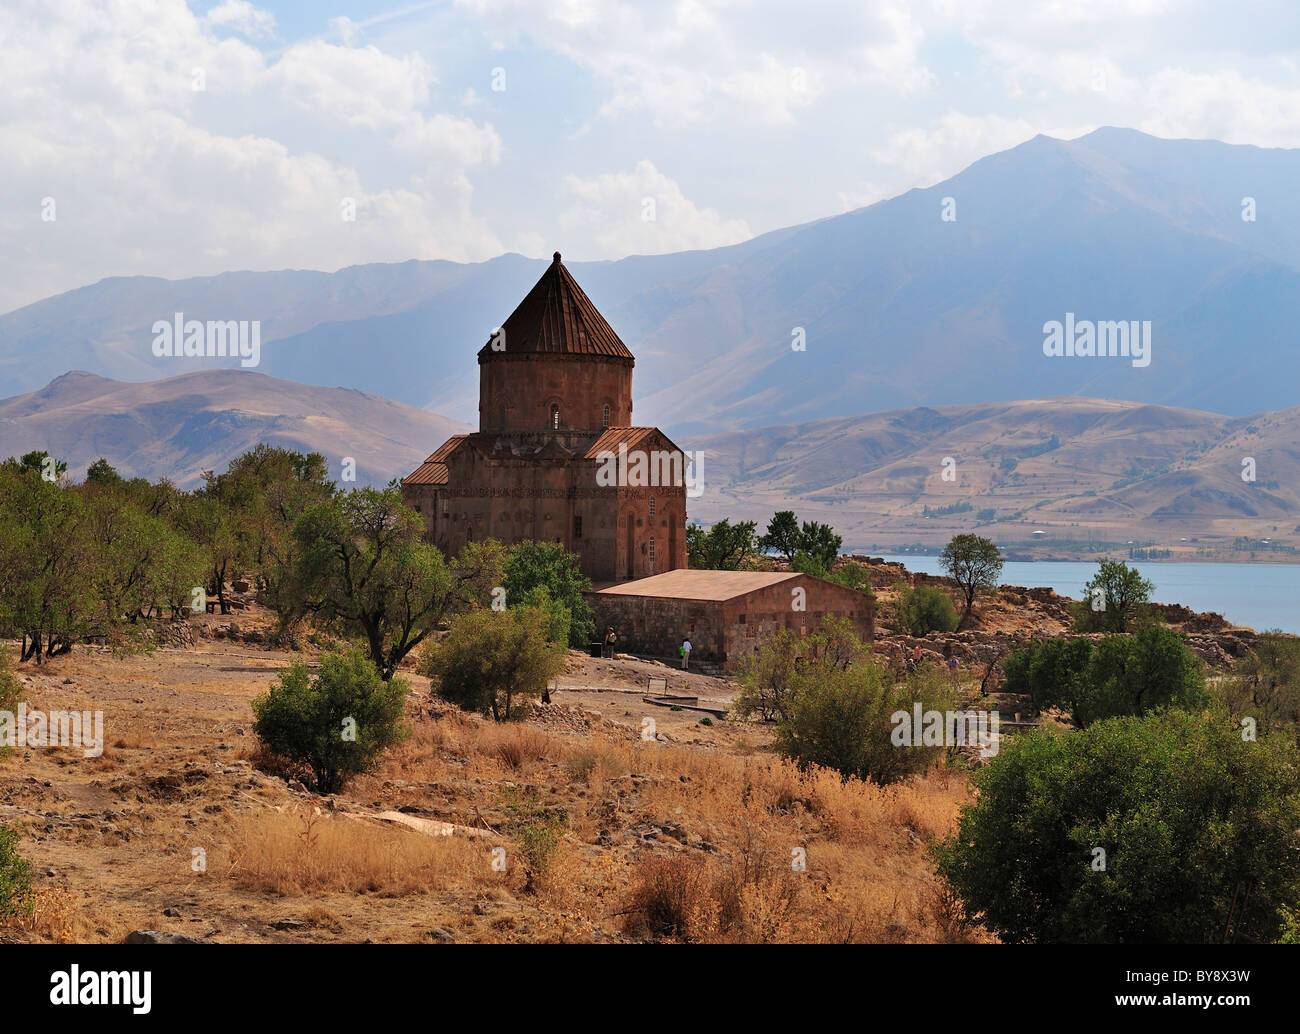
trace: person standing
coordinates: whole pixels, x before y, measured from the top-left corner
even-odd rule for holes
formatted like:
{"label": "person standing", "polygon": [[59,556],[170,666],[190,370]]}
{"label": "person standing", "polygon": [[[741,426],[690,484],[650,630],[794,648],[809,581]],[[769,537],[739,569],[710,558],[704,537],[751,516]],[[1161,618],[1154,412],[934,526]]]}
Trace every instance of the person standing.
{"label": "person standing", "polygon": [[692,645],[689,639],[685,639],[680,649],[682,660],[682,667],[684,670],[688,668]]}

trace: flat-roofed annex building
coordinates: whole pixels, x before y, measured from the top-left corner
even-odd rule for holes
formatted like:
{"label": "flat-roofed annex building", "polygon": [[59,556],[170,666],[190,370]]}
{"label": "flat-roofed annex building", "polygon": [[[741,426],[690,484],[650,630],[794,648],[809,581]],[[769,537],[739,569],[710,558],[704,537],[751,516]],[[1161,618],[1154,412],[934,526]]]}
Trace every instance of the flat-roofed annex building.
{"label": "flat-roofed annex building", "polygon": [[682,569],[586,593],[595,617],[597,633],[612,626],[618,634],[619,648],[635,654],[669,658],[676,656],[684,638],[692,642],[692,662],[702,662],[731,672],[742,657],[755,652],[778,630],[787,627],[805,635],[816,631],[827,613],[849,619],[860,637],[869,642],[874,634],[874,598],[821,578],[795,572],[737,572]]}
{"label": "flat-roofed annex building", "polygon": [[[493,538],[508,544],[529,540],[556,542],[580,556],[583,573],[597,583],[644,577],[686,567],[686,454],[657,428],[632,425],[632,375],[635,358],[566,269],[557,251],[545,273],[478,354],[480,373],[479,431],[451,437],[401,482],[403,501],[423,515],[426,538],[452,557],[468,542]],[[637,453],[646,457],[638,468]]]}

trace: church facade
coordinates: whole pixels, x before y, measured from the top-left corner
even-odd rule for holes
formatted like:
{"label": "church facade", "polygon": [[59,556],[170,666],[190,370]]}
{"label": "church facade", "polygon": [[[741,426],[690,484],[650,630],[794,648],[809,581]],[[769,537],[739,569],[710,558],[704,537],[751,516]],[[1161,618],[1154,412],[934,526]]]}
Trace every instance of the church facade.
{"label": "church facade", "polygon": [[478,354],[480,376],[479,431],[451,437],[401,482],[403,501],[423,516],[426,538],[452,557],[468,542],[494,538],[508,545],[527,540],[557,542],[581,558],[582,571],[596,583],[613,583],[686,568],[687,455],[657,428],[632,425],[632,374],[636,360],[563,265],[558,251],[545,273]]}

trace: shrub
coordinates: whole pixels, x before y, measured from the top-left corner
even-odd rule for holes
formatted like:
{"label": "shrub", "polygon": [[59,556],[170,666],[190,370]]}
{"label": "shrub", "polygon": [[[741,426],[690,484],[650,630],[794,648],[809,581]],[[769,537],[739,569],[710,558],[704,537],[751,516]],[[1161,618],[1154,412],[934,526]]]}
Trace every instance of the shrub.
{"label": "shrub", "polygon": [[1081,632],[1124,632],[1149,618],[1147,604],[1154,587],[1153,583],[1141,577],[1140,573],[1121,561],[1101,560],[1097,574],[1084,586],[1084,600],[1071,607],[1075,627]]}
{"label": "shrub", "polygon": [[960,619],[947,593],[935,586],[922,585],[905,590],[897,606],[896,614],[899,624],[914,636],[923,636],[932,631],[951,632],[957,628]]}
{"label": "shrub", "polygon": [[428,652],[424,672],[433,681],[436,694],[466,710],[475,711],[499,721],[522,718],[532,699],[540,696],[549,681],[563,669],[566,653],[564,646],[550,641],[547,634],[548,614],[532,607],[515,607],[503,612],[489,609],[473,611],[454,620],[444,640]]}
{"label": "shrub", "polygon": [[1068,711],[1075,724],[1082,727],[1106,718],[1127,715],[1139,716],[1164,707],[1198,710],[1209,702],[1202,665],[1176,632],[1164,626],[1150,625],[1135,634],[1104,635],[1095,645],[1088,639],[1060,639],[1031,642],[1015,650],[1004,663],[1005,691],[1030,695],[1037,708],[1060,706]]}
{"label": "shrub", "polygon": [[961,898],[972,921],[1010,942],[1204,943],[1222,940],[1235,904],[1236,930],[1254,939],[1275,939],[1282,925],[1280,909],[1296,901],[1300,874],[1293,863],[1300,846],[1300,776],[1280,737],[1248,744],[1229,722],[1171,710],[1157,716],[1112,718],[1075,733],[1036,732],[1016,739],[975,776],[976,796],[962,811],[958,829],[935,849],[938,870]]}
{"label": "shrub", "polygon": [[0,922],[31,915],[34,902],[34,894],[32,889],[30,863],[18,855],[16,848],[20,832],[15,828],[0,824]]}
{"label": "shrub", "polygon": [[883,783],[895,782],[928,768],[943,751],[943,747],[895,746],[892,736],[895,727],[890,715],[900,710],[911,713],[916,702],[922,704],[922,710],[943,710],[950,706],[953,693],[935,669],[920,669],[902,680],[893,681],[873,662],[837,669],[821,663],[800,675],[800,683],[777,726],[775,744],[778,751],[795,760],[802,769],[815,764],[836,770],[843,776]]}
{"label": "shrub", "polygon": [[[10,655],[6,647],[0,646],[0,712],[6,712],[15,713],[22,694],[22,688],[12,670]],[[0,759],[12,750],[4,737],[0,737]]]}
{"label": "shrub", "polygon": [[401,718],[408,687],[402,679],[385,682],[363,652],[354,650],[345,655],[327,654],[321,658],[319,674],[313,680],[306,665],[299,662],[280,674],[277,684],[253,704],[256,734],[272,753],[307,766],[313,773],[317,791],[324,794],[339,792],[351,777],[374,767],[381,753],[410,734]]}
{"label": "shrub", "polygon": [[567,819],[563,812],[540,805],[536,789],[525,792],[508,785],[503,791],[503,809],[505,816],[505,832],[518,844],[526,880],[525,889],[535,889],[538,883],[549,871],[567,826]]}

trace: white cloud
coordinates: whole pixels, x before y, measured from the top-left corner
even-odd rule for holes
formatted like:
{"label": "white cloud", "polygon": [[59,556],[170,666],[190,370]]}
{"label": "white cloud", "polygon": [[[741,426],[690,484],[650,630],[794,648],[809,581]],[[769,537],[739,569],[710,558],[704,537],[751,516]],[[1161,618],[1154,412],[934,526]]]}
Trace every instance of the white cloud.
{"label": "white cloud", "polygon": [[[480,260],[502,251],[501,240],[473,209],[472,169],[500,161],[501,140],[493,128],[460,115],[428,111],[434,73],[421,57],[311,41],[290,45],[275,59],[239,37],[220,38],[212,26],[264,29],[272,23],[248,4],[226,3],[200,18],[181,0],[142,0],[112,8],[69,0],[54,5],[0,8],[0,51],[6,55],[6,88],[0,95],[0,216],[10,272],[0,284],[0,311],[110,275],[201,275],[242,268],[335,268],[360,262],[434,258]],[[369,184],[352,159],[358,146],[402,159],[406,172],[382,170],[388,182]],[[268,128],[259,133],[229,128],[254,117]],[[41,221],[44,197],[55,198],[57,220]],[[341,217],[345,197],[356,203],[356,222]],[[284,125],[309,146],[276,138]],[[202,69],[206,90],[192,89],[194,69]]]}
{"label": "white cloud", "polygon": [[700,208],[684,196],[678,183],[660,172],[650,160],[642,160],[630,171],[604,174],[592,178],[568,177],[566,183],[576,201],[560,218],[561,229],[567,232],[588,233],[597,253],[591,257],[614,258],[632,254],[657,254],[685,250],[713,248],[737,243],[753,236],[745,220],[725,219],[714,209]]}
{"label": "white cloud", "polygon": [[249,38],[253,39],[274,36],[276,21],[271,13],[257,8],[247,0],[223,0],[223,2],[209,10],[203,20],[212,27],[229,28],[239,32]]}

